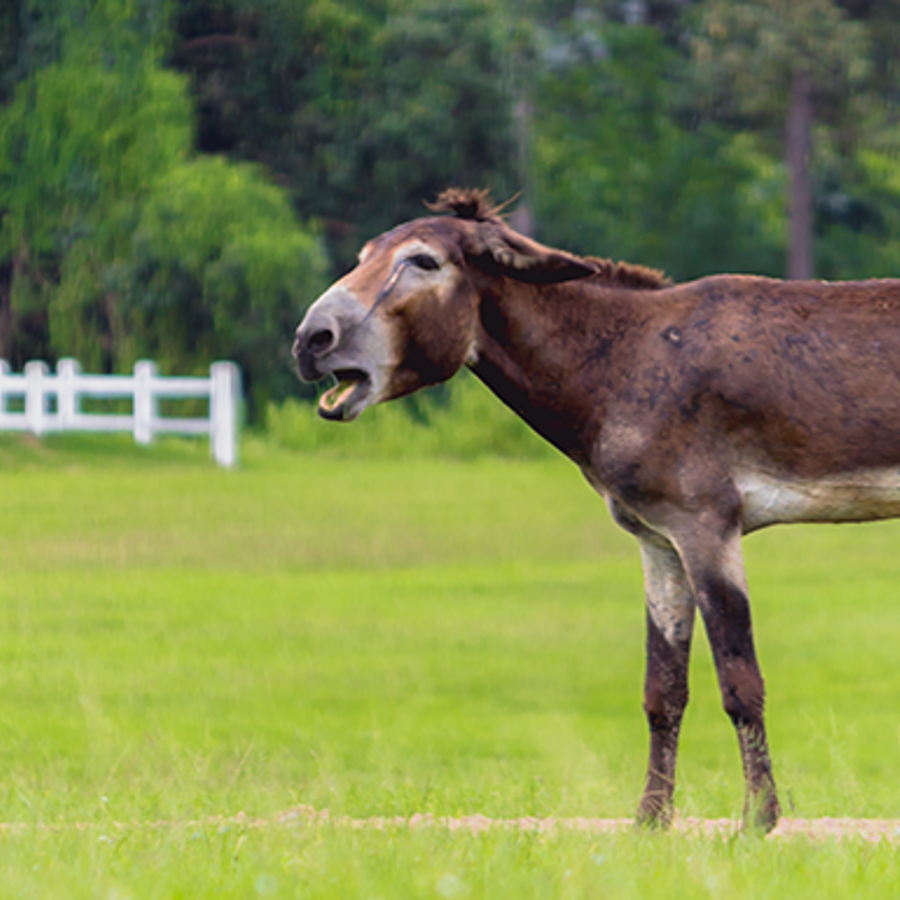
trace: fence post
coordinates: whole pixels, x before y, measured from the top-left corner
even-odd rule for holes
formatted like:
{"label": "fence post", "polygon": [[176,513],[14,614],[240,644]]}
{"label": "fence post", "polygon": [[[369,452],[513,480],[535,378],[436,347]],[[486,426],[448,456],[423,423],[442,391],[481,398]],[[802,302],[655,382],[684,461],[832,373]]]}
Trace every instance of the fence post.
{"label": "fence post", "polygon": [[78,410],[75,387],[75,380],[81,371],[79,363],[74,358],[63,358],[58,361],[57,368],[57,411],[61,430],[69,430],[75,427]]}
{"label": "fence post", "polygon": [[44,431],[44,416],[46,408],[44,385],[44,378],[49,372],[49,368],[44,361],[30,361],[25,364],[24,372],[26,381],[25,388],[25,410],[26,424],[29,431],[38,436],[42,435]]}
{"label": "fence post", "polygon": [[134,392],[133,403],[134,437],[137,444],[148,444],[152,441],[153,433],[153,421],[157,413],[157,405],[153,390],[153,381],[157,374],[157,366],[153,361],[141,360],[134,364]]}
{"label": "fence post", "polygon": [[8,362],[4,359],[0,359],[0,416],[7,412],[7,401],[6,394],[3,383],[3,376],[9,373],[10,368]]}
{"label": "fence post", "polygon": [[238,410],[240,391],[240,375],[237,365],[231,362],[214,362],[210,369],[210,439],[213,456],[219,465],[228,468],[235,466],[237,459],[237,442]]}

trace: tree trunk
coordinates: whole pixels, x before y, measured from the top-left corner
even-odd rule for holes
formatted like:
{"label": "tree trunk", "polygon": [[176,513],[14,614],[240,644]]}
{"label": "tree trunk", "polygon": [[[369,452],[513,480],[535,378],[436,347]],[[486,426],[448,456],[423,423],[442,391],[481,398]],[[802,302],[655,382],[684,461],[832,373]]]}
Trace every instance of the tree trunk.
{"label": "tree trunk", "polygon": [[787,262],[787,278],[792,279],[807,279],[813,277],[813,214],[809,167],[812,145],[813,104],[812,87],[808,74],[799,68],[793,75],[790,104],[786,126],[786,158],[789,181],[789,242]]}

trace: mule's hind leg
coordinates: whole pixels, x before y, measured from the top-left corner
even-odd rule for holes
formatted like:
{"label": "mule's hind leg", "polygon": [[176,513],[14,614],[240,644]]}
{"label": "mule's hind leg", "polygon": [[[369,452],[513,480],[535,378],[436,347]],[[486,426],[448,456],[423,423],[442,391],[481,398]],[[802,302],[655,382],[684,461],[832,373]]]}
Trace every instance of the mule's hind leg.
{"label": "mule's hind leg", "polygon": [[746,786],[744,822],[768,831],[775,826],[780,812],[770,759],[764,722],[764,683],[757,661],[753,638],[749,599],[743,565],[739,530],[733,529],[724,533],[711,530],[689,529],[678,544],[708,635],[715,662],[724,709],[735,726],[740,746]]}
{"label": "mule's hind leg", "polygon": [[659,547],[647,548],[642,541],[647,607],[646,673],[644,691],[644,707],[650,730],[650,752],[645,787],[638,811],[638,823],[667,826],[672,819],[678,741],[683,714],[688,700],[688,668],[694,613],[694,601],[679,559],[674,550]]}

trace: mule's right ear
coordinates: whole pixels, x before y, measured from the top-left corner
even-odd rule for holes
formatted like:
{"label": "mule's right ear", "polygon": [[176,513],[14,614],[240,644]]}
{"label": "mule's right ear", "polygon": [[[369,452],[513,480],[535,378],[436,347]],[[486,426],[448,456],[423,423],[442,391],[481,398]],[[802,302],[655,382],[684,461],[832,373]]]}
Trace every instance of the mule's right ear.
{"label": "mule's right ear", "polygon": [[474,223],[468,230],[468,245],[465,249],[477,264],[488,270],[492,270],[518,281],[535,284],[552,284],[585,278],[598,273],[598,267],[592,262],[568,253],[550,248],[517,233],[500,220],[495,219]]}

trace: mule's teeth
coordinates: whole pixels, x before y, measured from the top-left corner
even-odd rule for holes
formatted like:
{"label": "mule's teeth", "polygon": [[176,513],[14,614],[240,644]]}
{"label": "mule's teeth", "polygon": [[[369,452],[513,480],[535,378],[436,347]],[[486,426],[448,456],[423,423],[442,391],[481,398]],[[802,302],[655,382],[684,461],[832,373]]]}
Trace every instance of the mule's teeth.
{"label": "mule's teeth", "polygon": [[322,395],[319,402],[320,406],[328,410],[334,410],[349,397],[350,394],[360,381],[358,378],[346,378],[341,380],[335,386]]}

